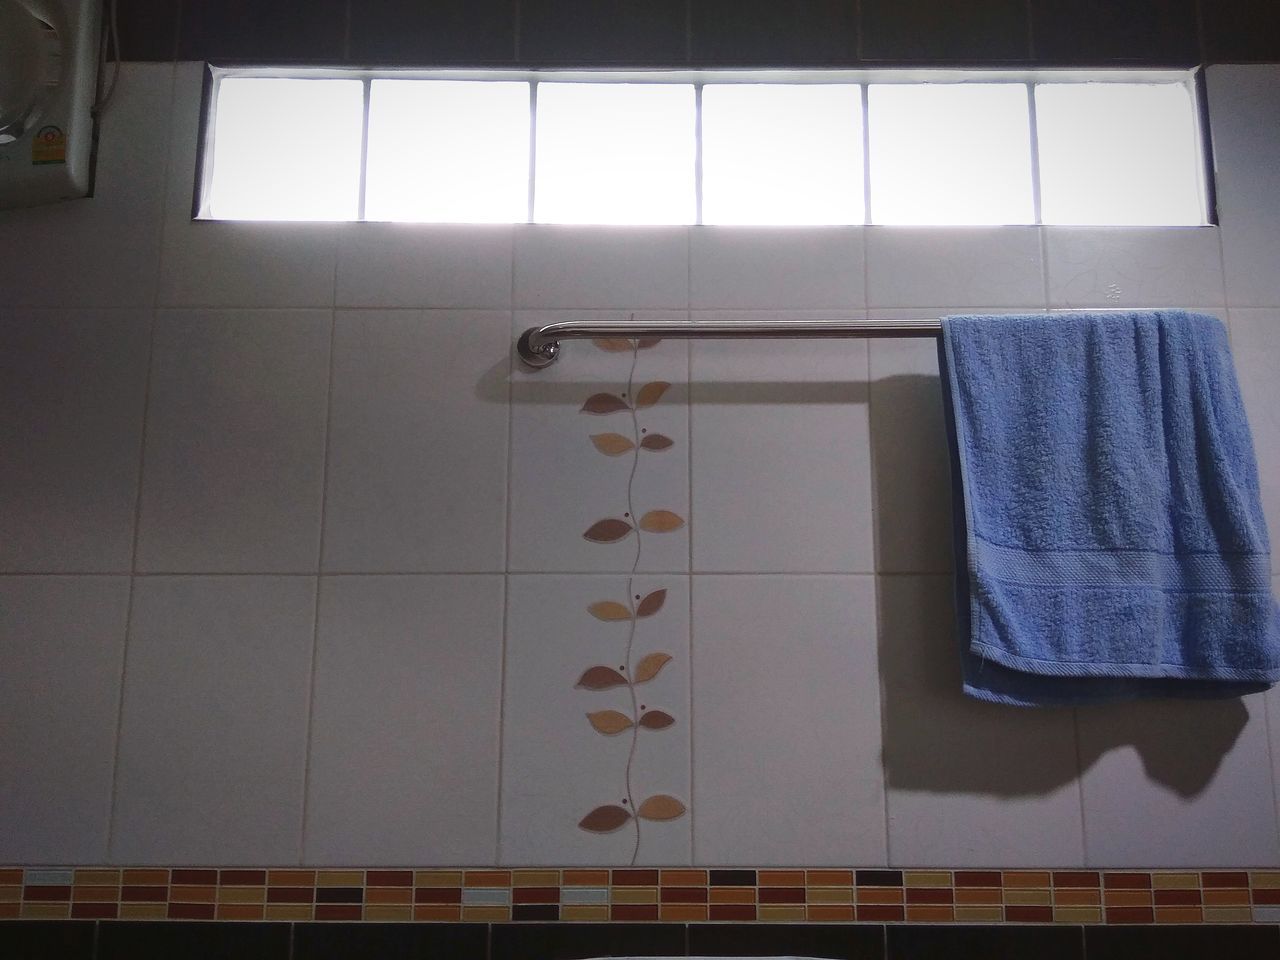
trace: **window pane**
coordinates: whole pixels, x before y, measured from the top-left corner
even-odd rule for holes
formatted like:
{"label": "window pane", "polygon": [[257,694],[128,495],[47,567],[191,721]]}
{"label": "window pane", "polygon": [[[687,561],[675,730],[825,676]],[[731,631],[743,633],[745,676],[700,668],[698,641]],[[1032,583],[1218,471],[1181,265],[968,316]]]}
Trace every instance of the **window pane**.
{"label": "window pane", "polygon": [[449,222],[524,222],[528,215],[529,84],[520,82],[373,80],[371,93],[366,188],[366,219],[374,220]]}
{"label": "window pane", "polygon": [[1042,84],[1036,87],[1037,118],[1043,221],[1055,224],[1118,225],[1196,225],[1204,223],[1200,160],[1193,101],[1184,84]]}
{"label": "window pane", "polygon": [[647,224],[685,224],[694,221],[695,104],[693,86],[676,84],[542,83],[538,86],[535,220],[546,223]]}
{"label": "window pane", "polygon": [[1017,224],[1034,222],[1027,89],[1022,84],[874,84],[869,87],[871,218],[875,224]]}
{"label": "window pane", "polygon": [[357,218],[363,103],[363,89],[360,81],[229,77],[219,83],[212,152],[212,175],[205,210],[206,216],[227,219],[293,220],[348,220]]}
{"label": "window pane", "polygon": [[861,88],[856,85],[719,85],[704,86],[702,113],[703,155],[703,222],[710,224],[847,224],[864,222]]}

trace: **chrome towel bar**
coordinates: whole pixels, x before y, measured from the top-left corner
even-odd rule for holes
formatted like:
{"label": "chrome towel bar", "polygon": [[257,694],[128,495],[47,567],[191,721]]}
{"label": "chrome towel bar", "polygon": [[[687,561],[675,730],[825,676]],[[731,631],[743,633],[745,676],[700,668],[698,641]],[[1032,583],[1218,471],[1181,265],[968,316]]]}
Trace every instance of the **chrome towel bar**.
{"label": "chrome towel bar", "polygon": [[517,342],[517,353],[526,366],[535,369],[546,368],[558,358],[561,340],[606,338],[749,339],[928,338],[939,336],[942,328],[940,319],[934,318],[893,320],[870,319],[756,320],[577,320],[555,322],[527,329]]}

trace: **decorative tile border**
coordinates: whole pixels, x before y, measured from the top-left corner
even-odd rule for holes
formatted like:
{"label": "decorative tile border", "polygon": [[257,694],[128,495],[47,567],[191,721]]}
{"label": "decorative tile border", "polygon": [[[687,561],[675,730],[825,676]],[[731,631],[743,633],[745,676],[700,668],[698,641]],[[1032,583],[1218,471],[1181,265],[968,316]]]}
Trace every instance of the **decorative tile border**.
{"label": "decorative tile border", "polygon": [[86,919],[496,922],[519,921],[696,921],[771,922],[1170,924],[1280,923],[1280,870],[1195,871],[788,869],[334,869],[15,867],[0,869],[0,919]]}

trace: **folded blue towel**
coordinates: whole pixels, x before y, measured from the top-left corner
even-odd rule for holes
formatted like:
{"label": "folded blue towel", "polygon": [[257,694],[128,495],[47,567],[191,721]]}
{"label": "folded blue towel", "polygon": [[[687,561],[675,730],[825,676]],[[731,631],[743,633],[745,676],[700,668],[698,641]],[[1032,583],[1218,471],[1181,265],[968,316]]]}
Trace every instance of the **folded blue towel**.
{"label": "folded blue towel", "polygon": [[982,700],[1022,705],[1069,704],[1144,697],[1230,697],[1265,689],[1280,677],[1280,610],[1270,596],[1270,554],[1253,449],[1224,330],[1214,317],[1171,311],[945,318],[939,350],[952,461],[954,501],[957,605],[965,692]]}

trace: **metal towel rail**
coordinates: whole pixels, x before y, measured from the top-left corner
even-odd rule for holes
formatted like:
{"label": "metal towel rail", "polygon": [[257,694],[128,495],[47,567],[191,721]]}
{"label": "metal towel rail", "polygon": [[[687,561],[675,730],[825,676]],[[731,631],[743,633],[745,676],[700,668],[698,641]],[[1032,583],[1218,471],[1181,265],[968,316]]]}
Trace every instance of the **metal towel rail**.
{"label": "metal towel rail", "polygon": [[871,319],[754,320],[586,320],[559,321],[527,329],[518,339],[517,352],[523,363],[532,369],[542,369],[556,361],[562,340],[603,338],[758,339],[918,338],[935,338],[941,333],[941,320],[934,318],[893,320]]}

